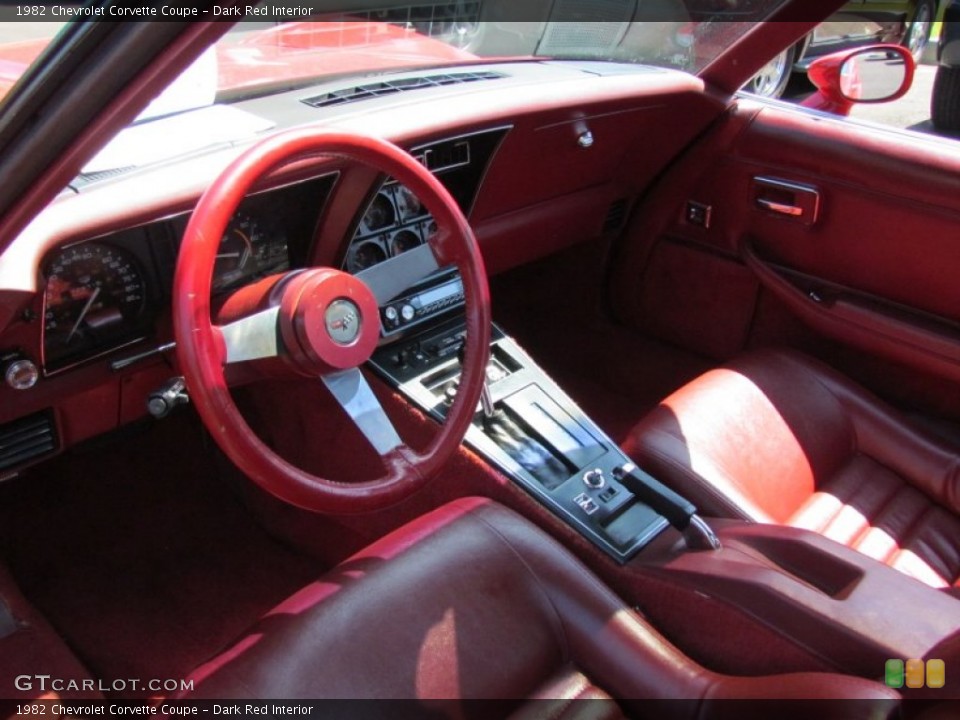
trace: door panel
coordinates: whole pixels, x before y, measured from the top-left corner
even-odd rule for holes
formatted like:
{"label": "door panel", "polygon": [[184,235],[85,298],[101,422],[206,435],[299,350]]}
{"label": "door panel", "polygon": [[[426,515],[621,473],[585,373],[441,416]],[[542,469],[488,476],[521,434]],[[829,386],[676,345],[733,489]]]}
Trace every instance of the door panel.
{"label": "door panel", "polygon": [[[857,350],[862,364],[893,362],[929,380],[930,388],[947,378],[960,381],[960,143],[868,126],[747,99],[666,177],[644,206],[622,246],[612,283],[614,304],[621,318],[641,329],[720,359],[765,342],[755,318],[760,300],[774,300],[790,320],[803,323],[826,355],[837,347]],[[683,294],[696,284],[689,278],[667,291],[672,278],[656,275],[656,282],[637,282],[655,261],[664,242],[698,248],[704,258],[721,256],[748,269],[761,288],[759,300],[731,285],[723,295],[723,310],[712,313],[712,319],[689,316],[678,323],[707,327],[732,316],[754,318],[746,337],[734,347],[697,339],[697,332],[662,332],[658,319],[649,317],[650,295]],[[709,207],[709,227],[691,221],[687,213],[690,200]],[[712,282],[717,272],[704,272],[697,282]],[[774,186],[757,185],[757,178],[774,179]]]}

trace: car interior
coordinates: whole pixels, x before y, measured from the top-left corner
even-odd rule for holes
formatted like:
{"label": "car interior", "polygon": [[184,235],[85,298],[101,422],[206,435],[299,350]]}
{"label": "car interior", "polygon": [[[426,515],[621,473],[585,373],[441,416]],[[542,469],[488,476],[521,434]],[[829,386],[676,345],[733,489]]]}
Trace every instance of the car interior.
{"label": "car interior", "polygon": [[[226,26],[199,23],[165,39],[102,106],[69,105],[18,128],[0,121],[0,174],[16,168],[31,147],[50,149],[0,194],[0,697],[17,699],[404,698],[411,717],[950,717],[960,667],[960,287],[957,283],[960,145],[736,93],[753,72],[816,25],[787,0],[772,23],[759,24],[701,72],[591,60],[501,60],[395,72],[389,80],[349,75],[232,102],[216,123],[257,127],[256,138],[217,143],[137,167],[81,170],[93,154]],[[942,660],[947,678],[919,685],[884,683],[886,662]],[[190,679],[188,688],[147,688],[125,679]],[[129,146],[163,142],[144,130]],[[813,3],[825,18],[842,3]],[[50,689],[40,677],[73,679]]]}

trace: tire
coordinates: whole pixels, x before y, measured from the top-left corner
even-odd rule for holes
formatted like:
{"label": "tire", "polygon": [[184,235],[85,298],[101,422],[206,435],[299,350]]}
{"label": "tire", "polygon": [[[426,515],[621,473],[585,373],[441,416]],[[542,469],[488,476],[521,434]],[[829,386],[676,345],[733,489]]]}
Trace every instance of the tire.
{"label": "tire", "polygon": [[796,47],[792,46],[775,57],[759,72],[745,84],[743,89],[747,92],[763,97],[778,98],[782,95],[789,81],[796,58]]}
{"label": "tire", "polygon": [[921,62],[924,51],[928,43],[936,11],[933,0],[919,0],[912,20],[902,41],[902,45],[908,48],[918,64]]}
{"label": "tire", "polygon": [[960,67],[953,67],[939,66],[936,73],[931,98],[931,118],[934,126],[937,130],[954,133],[960,132]]}

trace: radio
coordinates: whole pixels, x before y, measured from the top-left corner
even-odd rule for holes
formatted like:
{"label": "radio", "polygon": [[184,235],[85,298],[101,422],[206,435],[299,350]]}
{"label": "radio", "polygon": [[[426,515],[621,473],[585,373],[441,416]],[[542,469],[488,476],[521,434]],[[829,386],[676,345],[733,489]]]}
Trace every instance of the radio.
{"label": "radio", "polygon": [[458,277],[433,287],[419,291],[405,297],[396,298],[380,309],[384,335],[388,335],[403,328],[417,323],[463,303],[464,297],[462,280]]}

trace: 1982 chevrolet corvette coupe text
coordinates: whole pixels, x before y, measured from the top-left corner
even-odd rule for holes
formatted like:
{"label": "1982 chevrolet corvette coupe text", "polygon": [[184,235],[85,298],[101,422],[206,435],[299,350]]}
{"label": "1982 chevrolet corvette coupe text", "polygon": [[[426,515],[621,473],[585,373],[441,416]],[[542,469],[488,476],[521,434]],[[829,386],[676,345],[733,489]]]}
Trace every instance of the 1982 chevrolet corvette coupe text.
{"label": "1982 chevrolet corvette coupe text", "polygon": [[[738,92],[766,62],[835,11],[840,0],[756,0],[723,3],[620,0],[478,1],[410,4],[343,1],[294,18],[267,4],[235,24],[221,20],[240,4],[197,4],[200,20],[111,22],[81,12],[50,41],[20,37],[12,15],[0,51],[6,83],[0,125],[0,689],[12,712],[176,714],[248,706],[275,715],[322,700],[369,700],[336,707],[341,715],[452,717],[951,717],[960,669],[960,282],[960,149],[949,141],[865,124]],[[834,65],[836,92],[872,102],[897,94],[912,72],[891,47]]]}

